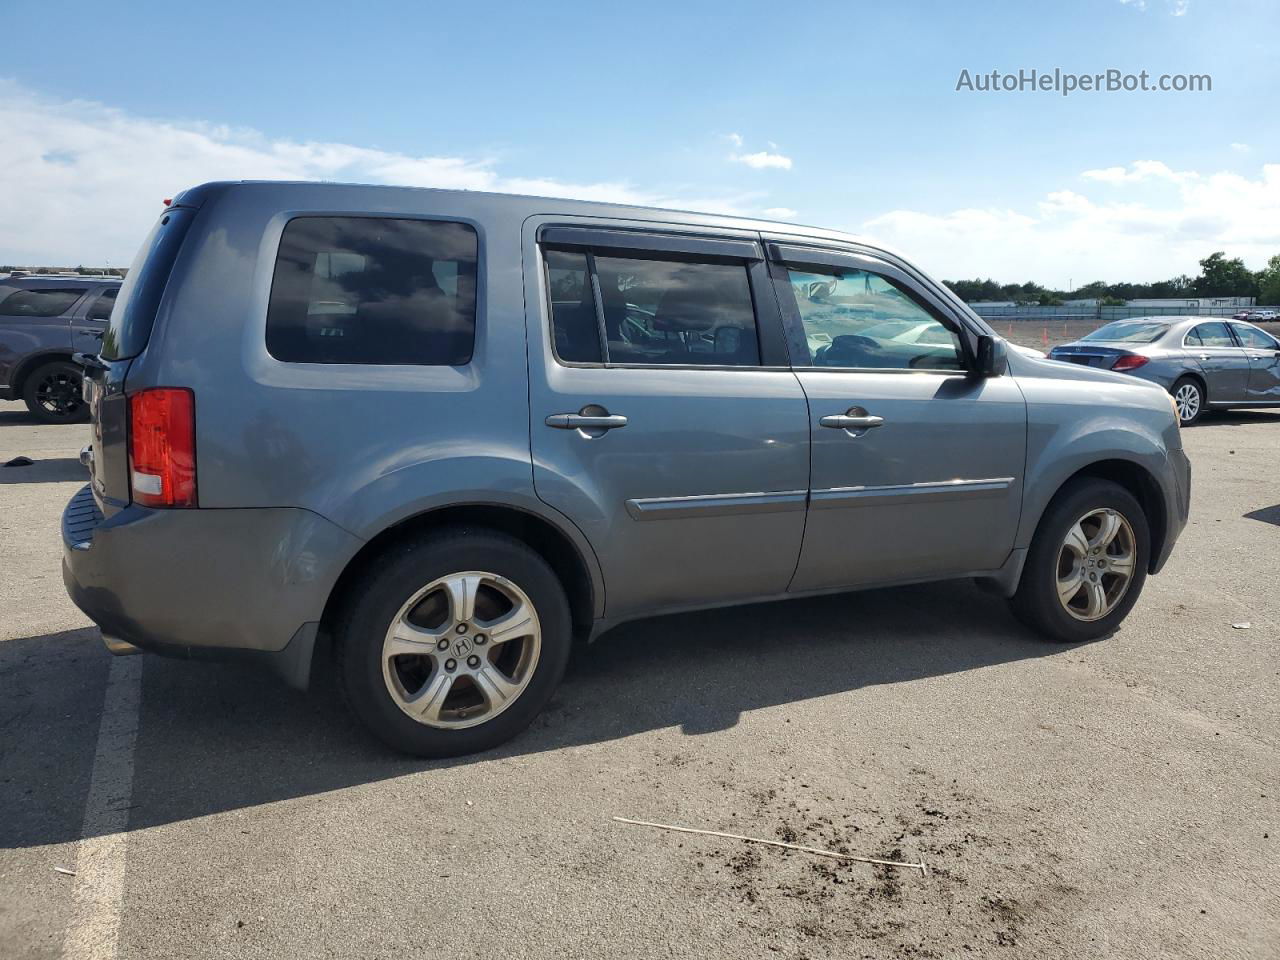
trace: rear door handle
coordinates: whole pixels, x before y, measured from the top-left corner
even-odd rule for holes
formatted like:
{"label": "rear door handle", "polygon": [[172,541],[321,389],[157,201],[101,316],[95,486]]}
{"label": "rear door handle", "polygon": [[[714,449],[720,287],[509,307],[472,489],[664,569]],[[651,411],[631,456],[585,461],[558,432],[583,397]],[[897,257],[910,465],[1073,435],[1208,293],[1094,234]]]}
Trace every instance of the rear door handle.
{"label": "rear door handle", "polygon": [[573,413],[575,414],[557,414],[548,416],[545,421],[546,426],[562,429],[601,429],[606,430],[624,427],[629,423],[627,417],[622,415],[588,415]]}
{"label": "rear door handle", "polygon": [[873,415],[854,415],[843,414],[823,416],[819,421],[821,426],[835,429],[862,430],[878,427],[884,424],[884,418]]}

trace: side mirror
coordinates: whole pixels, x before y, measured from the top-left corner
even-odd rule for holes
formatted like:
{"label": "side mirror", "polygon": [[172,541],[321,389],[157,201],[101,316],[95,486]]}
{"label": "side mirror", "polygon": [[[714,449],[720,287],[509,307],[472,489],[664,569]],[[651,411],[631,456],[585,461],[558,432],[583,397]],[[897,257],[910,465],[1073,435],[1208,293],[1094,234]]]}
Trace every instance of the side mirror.
{"label": "side mirror", "polygon": [[983,378],[994,377],[1003,374],[1007,368],[1007,355],[1005,343],[1000,338],[989,335],[979,335],[976,344],[975,366],[974,375]]}

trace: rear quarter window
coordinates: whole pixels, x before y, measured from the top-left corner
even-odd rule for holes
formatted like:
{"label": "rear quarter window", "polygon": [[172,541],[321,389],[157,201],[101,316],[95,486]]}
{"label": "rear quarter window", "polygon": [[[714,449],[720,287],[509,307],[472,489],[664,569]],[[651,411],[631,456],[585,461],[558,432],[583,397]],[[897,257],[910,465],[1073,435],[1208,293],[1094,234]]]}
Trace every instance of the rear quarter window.
{"label": "rear quarter window", "polygon": [[285,225],[276,261],[267,315],[266,342],[269,353],[280,361],[311,363],[462,365],[470,362],[475,339],[478,236],[471,226],[457,222],[365,217],[297,217]]}

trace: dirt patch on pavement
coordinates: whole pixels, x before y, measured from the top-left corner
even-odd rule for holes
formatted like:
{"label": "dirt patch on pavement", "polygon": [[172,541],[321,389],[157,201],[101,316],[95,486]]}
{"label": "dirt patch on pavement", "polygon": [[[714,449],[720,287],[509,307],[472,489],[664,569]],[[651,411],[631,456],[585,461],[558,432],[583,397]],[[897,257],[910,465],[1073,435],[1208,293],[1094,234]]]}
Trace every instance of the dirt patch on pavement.
{"label": "dirt patch on pavement", "polygon": [[726,893],[743,911],[739,923],[757,927],[762,946],[775,955],[801,958],[870,956],[924,958],[984,955],[1001,946],[1034,950],[1036,944],[1056,943],[1057,919],[1081,898],[1056,870],[1057,856],[1046,848],[1031,850],[1002,838],[999,827],[1002,817],[969,793],[933,783],[927,774],[916,769],[912,775],[913,796],[894,809],[860,806],[856,798],[824,795],[791,778],[778,787],[748,793],[750,813],[733,819],[735,830],[792,843],[897,861],[924,861],[930,869],[926,877],[913,870],[816,857],[803,853],[727,840],[698,843],[691,884],[708,897]]}

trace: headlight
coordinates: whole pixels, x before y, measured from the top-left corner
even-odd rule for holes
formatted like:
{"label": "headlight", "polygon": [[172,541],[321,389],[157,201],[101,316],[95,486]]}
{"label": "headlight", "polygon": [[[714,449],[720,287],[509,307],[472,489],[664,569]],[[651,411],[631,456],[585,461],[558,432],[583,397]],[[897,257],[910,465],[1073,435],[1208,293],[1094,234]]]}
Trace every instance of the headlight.
{"label": "headlight", "polygon": [[1177,402],[1172,394],[1166,394],[1168,400],[1170,404],[1174,417],[1175,423],[1181,428],[1181,420]]}

